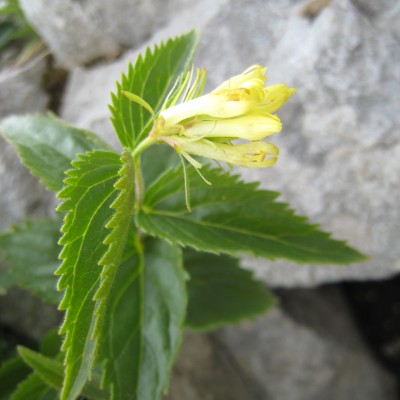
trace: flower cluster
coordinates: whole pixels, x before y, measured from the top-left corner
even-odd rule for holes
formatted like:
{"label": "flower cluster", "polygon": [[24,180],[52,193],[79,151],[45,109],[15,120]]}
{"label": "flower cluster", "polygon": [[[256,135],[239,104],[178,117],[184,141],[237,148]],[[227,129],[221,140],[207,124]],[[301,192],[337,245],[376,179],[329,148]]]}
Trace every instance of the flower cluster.
{"label": "flower cluster", "polygon": [[[283,84],[265,86],[266,79],[265,74],[266,68],[259,65],[254,65],[242,73],[224,82],[210,93],[199,97],[194,97],[204,85],[205,77],[205,71],[198,71],[196,80],[192,87],[187,89],[187,93],[183,102],[164,108],[157,117],[152,131],[150,135],[158,141],[164,141],[173,147],[197,168],[201,168],[201,164],[190,155],[205,157],[241,166],[261,168],[273,165],[276,161],[280,150],[274,145],[261,140],[266,137],[281,130],[282,126],[280,119],[274,114],[287,100],[296,91]],[[238,139],[245,139],[247,143],[233,143]]]}

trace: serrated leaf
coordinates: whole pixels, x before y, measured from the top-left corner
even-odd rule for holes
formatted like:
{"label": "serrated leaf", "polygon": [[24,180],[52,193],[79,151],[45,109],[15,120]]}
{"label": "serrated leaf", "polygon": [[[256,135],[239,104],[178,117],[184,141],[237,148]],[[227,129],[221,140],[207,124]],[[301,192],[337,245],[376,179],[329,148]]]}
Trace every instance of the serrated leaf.
{"label": "serrated leaf", "polygon": [[19,384],[16,390],[9,399],[12,400],[53,400],[57,398],[58,391],[48,386],[40,377],[37,373],[31,373],[26,379]]}
{"label": "serrated leaf", "polygon": [[16,356],[2,363],[0,367],[0,400],[8,400],[10,395],[14,390],[19,383],[25,379],[28,374],[29,374],[30,370],[19,356]]}
{"label": "serrated leaf", "polygon": [[59,243],[65,246],[60,256],[64,261],[57,272],[61,276],[58,285],[59,289],[66,289],[60,308],[67,310],[65,320],[59,332],[66,334],[63,348],[66,352],[65,364],[66,370],[62,399],[76,399],[90,374],[96,356],[97,336],[105,310],[105,302],[119,264],[134,205],[133,198],[134,182],[132,168],[132,162],[129,151],[125,150],[121,158],[115,153],[103,151],[94,151],[80,156],[78,161],[73,162],[74,169],[67,171],[66,187],[59,193],[59,197],[67,199],[58,207],[58,211],[68,211],[62,230],[63,236]]}
{"label": "serrated leaf", "polygon": [[252,273],[239,267],[238,260],[224,255],[217,256],[210,254],[197,252],[187,249],[184,253],[184,266],[190,277],[187,283],[189,301],[186,320],[186,325],[192,328],[201,330],[214,329],[227,323],[237,323],[247,318],[251,318],[265,312],[276,303],[275,297],[265,286],[263,282],[258,281],[253,278]]}
{"label": "serrated leaf", "polygon": [[125,147],[133,149],[138,141],[144,138],[151,128],[152,115],[140,105],[130,100],[121,93],[122,89],[144,99],[156,113],[159,110],[176,81],[190,66],[198,40],[197,34],[193,31],[170,40],[156,47],[151,51],[148,47],[144,56],[139,56],[134,66],[129,65],[128,71],[117,84],[116,92],[112,94],[112,103],[110,107],[112,115],[111,119],[121,144]]}
{"label": "serrated leaf", "polygon": [[[25,363],[29,365],[40,378],[44,382],[49,386],[58,390],[62,387],[64,375],[64,368],[61,362],[43,355],[25,347],[19,345],[18,351]],[[94,377],[92,382],[88,382],[82,389],[82,394],[97,400],[108,400],[108,393],[104,390],[100,388],[100,383],[96,376]]]}
{"label": "serrated leaf", "polygon": [[[19,383],[17,388],[13,393],[10,400],[53,400],[58,397],[58,391],[50,386],[42,380],[37,372],[32,372],[27,378]],[[45,356],[53,357],[60,356],[61,338],[57,333],[57,329],[52,329],[41,339],[40,346],[40,352]],[[25,362],[18,356],[23,364],[26,366]]]}
{"label": "serrated leaf", "polygon": [[57,304],[61,298],[61,294],[56,289],[57,280],[54,274],[59,265],[58,257],[59,249],[57,243],[59,236],[60,219],[42,219],[44,220],[27,221],[19,226],[14,226],[7,232],[0,235],[0,250],[4,258],[11,266],[5,271],[14,279],[14,283],[38,296],[45,301]]}
{"label": "serrated leaf", "polygon": [[32,174],[38,178],[49,190],[58,191],[63,186],[64,172],[70,168],[70,164],[77,154],[96,149],[103,149],[107,150],[111,148],[94,134],[90,132],[72,127],[51,114],[44,115],[36,114],[38,115],[14,116],[7,118],[0,123],[0,131],[10,143],[14,145],[24,165],[31,170]]}
{"label": "serrated leaf", "polygon": [[185,273],[183,269],[180,249],[161,241],[153,239],[145,242],[145,255],[143,260],[137,253],[129,258],[118,271],[116,282],[111,291],[109,310],[106,316],[105,325],[107,329],[104,333],[101,351],[102,358],[106,360],[105,369],[105,383],[112,386],[112,399],[158,400],[163,392],[167,389],[169,372],[181,342],[186,305]]}
{"label": "serrated leaf", "polygon": [[192,205],[192,213],[187,212],[183,187],[183,177],[181,168],[167,172],[147,190],[144,205],[137,216],[137,224],[149,234],[160,237],[169,241],[200,250],[217,253],[221,252],[234,255],[244,252],[272,259],[283,258],[300,262],[323,263],[349,263],[363,260],[364,256],[341,241],[334,240],[328,234],[318,230],[316,225],[309,224],[304,217],[297,216],[284,204],[276,201],[278,194],[270,191],[257,189],[257,183],[244,183],[236,176],[231,175],[224,170],[207,167],[201,170],[213,186],[207,186],[191,166],[189,170],[190,190],[190,197]]}

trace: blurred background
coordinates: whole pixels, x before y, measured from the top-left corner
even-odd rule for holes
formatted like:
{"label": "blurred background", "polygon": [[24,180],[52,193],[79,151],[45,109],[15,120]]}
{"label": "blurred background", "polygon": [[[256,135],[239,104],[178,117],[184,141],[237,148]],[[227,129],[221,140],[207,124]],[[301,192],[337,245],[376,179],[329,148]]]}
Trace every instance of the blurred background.
{"label": "blurred background", "polygon": [[[127,64],[148,46],[195,28],[202,34],[195,65],[208,69],[207,90],[256,63],[267,65],[269,83],[285,83],[298,91],[279,112],[284,130],[270,139],[282,149],[278,165],[265,170],[238,170],[246,180],[260,180],[263,187],[281,192],[281,199],[290,203],[297,211],[370,256],[367,262],[349,266],[303,265],[243,257],[242,263],[276,292],[280,300],[279,306],[267,315],[236,327],[229,327],[207,334],[189,332],[174,372],[169,399],[178,400],[265,400],[391,400],[400,398],[400,245],[400,2],[396,0],[280,0],[41,0],[2,0],[0,6],[0,118],[13,114],[52,111],[76,126],[94,131],[114,146],[118,146],[109,118],[109,95]],[[55,200],[20,164],[12,148],[0,136],[0,230],[28,216],[51,216]],[[10,346],[17,343],[34,344],[47,329],[61,319],[55,310],[19,289],[3,289],[0,299],[0,356],[3,360],[11,353]]]}

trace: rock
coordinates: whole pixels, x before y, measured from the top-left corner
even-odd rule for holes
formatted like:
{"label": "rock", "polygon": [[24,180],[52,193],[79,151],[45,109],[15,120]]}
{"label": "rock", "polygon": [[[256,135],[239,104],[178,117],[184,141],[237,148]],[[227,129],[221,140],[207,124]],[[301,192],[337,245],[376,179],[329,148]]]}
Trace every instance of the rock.
{"label": "rock", "polygon": [[111,2],[106,0],[95,0],[80,2],[72,0],[59,0],[55,1],[41,0],[37,1],[21,0],[20,4],[27,18],[46,42],[58,61],[67,68],[87,63],[103,57],[114,58],[120,51],[124,47],[130,48],[138,45],[150,36],[186,4],[185,0],[148,1],[132,0],[115,0]]}
{"label": "rock", "polygon": [[[239,8],[237,0],[232,0],[228,9],[211,20],[204,33],[198,56],[198,64],[208,67],[211,87],[232,74],[245,69],[248,63],[258,62],[269,66],[269,76],[272,82],[285,82],[299,90],[280,112],[284,125],[283,133],[270,139],[281,147],[281,156],[278,165],[268,170],[244,169],[240,171],[247,180],[261,180],[263,187],[280,191],[283,199],[301,213],[309,216],[326,230],[332,231],[335,237],[345,239],[371,257],[368,262],[345,267],[329,265],[325,266],[299,265],[283,261],[271,263],[260,259],[245,258],[246,265],[257,270],[258,276],[275,286],[309,286],[346,279],[378,279],[398,273],[400,249],[396,239],[400,233],[399,191],[400,163],[400,143],[398,139],[400,99],[400,72],[392,66],[400,63],[400,49],[396,40],[398,25],[393,16],[400,11],[389,7],[376,18],[368,18],[347,0],[336,0],[326,7],[311,21],[300,16],[298,6],[289,1],[276,3],[251,2]],[[239,30],[240,21],[247,21]]]}
{"label": "rock", "polygon": [[[288,202],[300,213],[321,224],[324,230],[332,231],[336,238],[344,239],[370,256],[370,261],[345,267],[332,265],[299,265],[285,261],[269,262],[263,259],[244,258],[245,265],[256,270],[258,275],[272,286],[292,287],[297,286],[313,286],[321,283],[353,279],[380,279],[398,273],[400,269],[400,249],[396,242],[400,232],[399,188],[400,172],[400,144],[398,139],[400,99],[400,71],[392,66],[400,63],[400,51],[397,40],[400,35],[396,16],[400,11],[389,2],[384,3],[387,8],[376,15],[367,15],[347,0],[324,1],[312,19],[304,17],[304,3],[291,0],[276,2],[260,0],[244,3],[239,0],[231,0],[215,4],[205,1],[197,4],[185,18],[179,16],[150,40],[146,45],[185,31],[193,26],[203,30],[196,64],[207,68],[209,72],[208,90],[223,80],[242,71],[254,62],[270,66],[268,73],[271,83],[284,82],[298,89],[297,93],[279,112],[284,124],[283,133],[270,139],[281,148],[280,162],[268,170],[240,169],[246,180],[260,180],[263,187],[282,192],[282,200]],[[63,115],[68,121],[97,132],[104,136],[114,137],[106,104],[120,72],[126,70],[128,60],[133,60],[138,52],[130,52],[116,62],[92,68],[73,70],[64,103]]]}
{"label": "rock", "polygon": [[0,70],[0,118],[10,114],[17,114],[40,111],[46,108],[48,97],[41,87],[42,78],[46,68],[46,61],[42,54],[20,66],[12,66]]}
{"label": "rock", "polygon": [[47,332],[61,323],[62,319],[62,315],[54,305],[44,303],[36,297],[25,291],[20,289],[14,288],[5,296],[0,296],[0,324],[2,327],[7,326],[14,334],[37,342],[40,341]]}
{"label": "rock", "polygon": [[226,355],[225,351],[220,348],[216,339],[211,335],[206,335],[191,333],[186,333],[182,349],[182,353],[178,356],[177,364],[175,364],[169,392],[164,400],[253,400],[252,392],[247,386],[242,376],[236,367]]}
{"label": "rock", "polygon": [[371,16],[373,17],[379,15],[395,8],[399,3],[395,0],[385,0],[377,2],[372,0],[351,0],[354,5],[359,8],[360,11],[364,12],[367,16]]}
{"label": "rock", "polygon": [[396,399],[394,379],[377,365],[365,348],[351,320],[347,309],[339,292],[331,287],[318,290],[310,291],[303,290],[281,292],[281,307],[273,310],[265,316],[237,327],[224,328],[206,336],[190,334],[177,361],[171,383],[170,398],[176,400],[192,400],[203,399],[218,400],[231,399],[288,400],[357,400]]}

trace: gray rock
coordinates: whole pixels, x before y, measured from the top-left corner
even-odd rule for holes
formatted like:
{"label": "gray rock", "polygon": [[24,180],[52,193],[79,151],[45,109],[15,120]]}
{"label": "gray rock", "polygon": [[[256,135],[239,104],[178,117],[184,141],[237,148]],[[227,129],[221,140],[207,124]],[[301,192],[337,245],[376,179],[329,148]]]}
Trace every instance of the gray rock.
{"label": "gray rock", "polygon": [[27,18],[46,42],[51,50],[62,65],[69,68],[90,62],[102,57],[111,58],[115,57],[123,47],[133,47],[138,45],[150,36],[167,21],[178,10],[184,7],[187,2],[183,0],[152,1],[128,0],[116,0],[112,1],[102,0],[77,1],[71,0],[39,0],[33,2],[29,0],[21,0],[20,3]]}
{"label": "gray rock", "polygon": [[253,400],[252,389],[248,387],[244,378],[240,372],[226,353],[218,344],[216,338],[211,335],[204,335],[187,332],[182,348],[182,352],[178,357],[177,363],[174,366],[169,392],[164,400]]}
{"label": "gray rock", "polygon": [[394,8],[399,8],[399,3],[395,0],[382,0],[378,2],[373,0],[351,0],[352,3],[368,16],[374,17]]}
{"label": "gray rock", "polygon": [[[399,190],[400,162],[399,121],[400,99],[400,71],[392,66],[400,63],[400,50],[395,34],[399,31],[394,17],[399,7],[388,8],[376,18],[367,17],[347,0],[336,0],[322,10],[313,21],[299,16],[299,8],[288,1],[276,3],[252,2],[239,9],[237,0],[231,0],[231,7],[211,21],[204,33],[197,62],[208,67],[211,87],[232,74],[245,68],[248,63],[257,62],[268,65],[271,82],[285,82],[299,90],[280,112],[284,125],[283,133],[270,139],[281,147],[281,156],[278,165],[268,170],[241,169],[243,176],[250,180],[260,180],[263,187],[281,191],[283,200],[289,202],[301,213],[309,216],[339,238],[345,239],[372,257],[368,262],[348,267],[300,265],[281,261],[272,263],[259,259],[245,258],[246,265],[256,269],[259,276],[274,286],[308,286],[346,279],[364,279],[379,278],[398,273],[400,268],[397,238],[400,233]],[[239,30],[238,25],[244,19],[247,23]]]}
{"label": "gray rock", "polygon": [[5,296],[0,296],[0,324],[12,329],[12,331],[16,336],[20,335],[24,338],[28,338],[35,341],[40,341],[47,332],[61,323],[62,319],[62,313],[58,311],[54,305],[46,304],[26,291],[14,288]]}
{"label": "gray rock", "polygon": [[170,398],[176,400],[195,400],[199,399],[222,400],[226,399],[289,400],[357,400],[396,399],[394,379],[376,364],[365,348],[350,318],[347,310],[339,293],[332,289],[326,289],[315,291],[292,291],[282,292],[281,307],[254,321],[243,324],[239,327],[225,328],[206,336],[190,334],[176,365],[172,379]]}
{"label": "gray rock", "polygon": [[46,61],[43,55],[40,55],[20,66],[10,66],[0,70],[0,118],[10,114],[18,114],[44,110],[48,101],[48,97],[41,87],[42,78],[46,68]]}
{"label": "gray rock", "polygon": [[[275,167],[265,170],[240,169],[245,179],[261,181],[263,187],[282,192],[282,200],[289,202],[298,212],[309,216],[340,239],[345,239],[371,257],[368,262],[345,267],[330,265],[299,265],[285,261],[269,262],[263,259],[244,258],[245,265],[256,270],[259,276],[273,286],[308,286],[349,279],[378,279],[398,273],[400,269],[400,249],[396,242],[400,231],[399,193],[400,159],[400,143],[398,138],[400,101],[400,71],[392,66],[400,64],[399,31],[396,17],[400,12],[398,6],[388,7],[375,16],[367,15],[348,0],[327,1],[312,20],[304,17],[304,3],[292,0],[277,2],[258,0],[244,3],[238,0],[230,0],[222,3],[202,2],[184,18],[180,16],[164,29],[159,31],[146,45],[184,31],[193,26],[202,29],[202,39],[197,58],[197,65],[206,67],[209,72],[208,90],[232,75],[240,72],[255,62],[270,66],[268,73],[271,83],[284,82],[298,89],[297,93],[279,113],[284,124],[283,133],[270,139],[281,148],[280,161]],[[130,52],[116,62],[93,68],[73,70],[63,109],[63,118],[82,127],[94,130],[104,136],[113,137],[106,107],[114,82],[138,52]]]}

